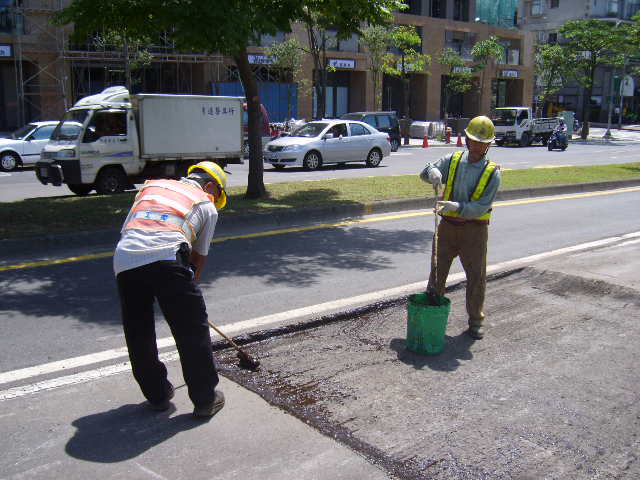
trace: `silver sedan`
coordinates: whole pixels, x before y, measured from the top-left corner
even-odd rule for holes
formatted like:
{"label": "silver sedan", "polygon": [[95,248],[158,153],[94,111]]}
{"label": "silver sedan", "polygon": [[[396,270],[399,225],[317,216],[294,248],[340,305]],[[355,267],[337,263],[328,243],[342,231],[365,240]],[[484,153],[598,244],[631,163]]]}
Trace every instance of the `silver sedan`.
{"label": "silver sedan", "polygon": [[356,162],[365,162],[368,167],[377,167],[385,156],[389,156],[391,151],[389,136],[364,123],[356,121],[334,120],[321,120],[307,123],[290,134],[273,140],[266,144],[263,154],[264,162],[272,165],[277,169],[281,169],[287,166],[302,166],[308,170],[316,170],[324,164]]}

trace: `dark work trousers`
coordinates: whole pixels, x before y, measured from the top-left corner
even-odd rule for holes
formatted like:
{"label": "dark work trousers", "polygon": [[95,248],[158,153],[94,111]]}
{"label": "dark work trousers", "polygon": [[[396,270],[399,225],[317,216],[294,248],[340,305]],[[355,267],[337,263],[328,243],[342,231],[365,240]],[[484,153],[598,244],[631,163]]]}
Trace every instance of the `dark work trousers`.
{"label": "dark work trousers", "polygon": [[145,397],[152,403],[159,403],[166,399],[169,386],[166,367],[158,358],[153,306],[156,298],[174,337],[181,362],[183,374],[188,390],[189,397],[196,406],[208,404],[214,400],[215,388],[219,381],[214,363],[205,303],[201,292],[192,279],[192,271],[175,261],[159,261],[151,264],[124,271],[116,275],[121,305],[123,326],[133,373]]}
{"label": "dark work trousers", "polygon": [[[488,230],[488,224],[475,222],[454,223],[441,218],[438,228],[438,240],[437,279],[432,266],[428,286],[435,286],[435,290],[438,295],[444,296],[447,277],[452,263],[455,257],[459,256],[462,265],[465,272],[467,282],[466,291],[466,308],[468,315],[469,326],[481,326],[484,319],[483,307],[486,287],[486,269]],[[432,265],[433,267],[433,249],[432,247]]]}

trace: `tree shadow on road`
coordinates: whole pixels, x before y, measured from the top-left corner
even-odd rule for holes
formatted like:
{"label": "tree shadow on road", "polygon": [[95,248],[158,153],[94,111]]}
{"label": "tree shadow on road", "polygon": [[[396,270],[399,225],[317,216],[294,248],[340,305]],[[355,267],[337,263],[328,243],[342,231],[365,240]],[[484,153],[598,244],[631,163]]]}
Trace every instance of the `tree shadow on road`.
{"label": "tree shadow on road", "polygon": [[396,351],[398,360],[412,367],[417,370],[421,370],[427,368],[438,371],[455,371],[461,364],[461,360],[470,360],[474,357],[469,348],[475,342],[465,331],[456,336],[446,336],[444,349],[439,355],[422,355],[411,352],[406,349],[406,339],[402,338],[395,338],[391,340],[390,345],[391,349]]}
{"label": "tree shadow on road", "polygon": [[[426,271],[432,232],[418,229],[413,230],[350,226],[295,232],[258,238],[239,239],[214,245],[211,249],[209,264],[199,283],[204,291],[215,287],[216,282],[227,282],[236,279],[258,279],[276,289],[282,286],[302,290],[315,287],[325,276],[391,270],[394,266],[393,254],[415,254],[418,261],[423,262]],[[8,318],[18,318],[24,315],[40,318],[42,322],[37,328],[53,328],[60,317],[70,317],[82,323],[92,323],[120,327],[120,310],[111,257],[2,272],[0,283],[3,293],[0,312]]]}
{"label": "tree shadow on road", "polygon": [[75,420],[72,424],[77,430],[65,446],[66,453],[77,459],[98,463],[112,463],[124,461],[138,456],[155,446],[171,438],[177,434],[200,426],[204,423],[196,419],[191,414],[185,414],[169,417],[175,410],[175,406],[164,412],[152,412],[143,404],[129,404],[107,411],[86,416]]}

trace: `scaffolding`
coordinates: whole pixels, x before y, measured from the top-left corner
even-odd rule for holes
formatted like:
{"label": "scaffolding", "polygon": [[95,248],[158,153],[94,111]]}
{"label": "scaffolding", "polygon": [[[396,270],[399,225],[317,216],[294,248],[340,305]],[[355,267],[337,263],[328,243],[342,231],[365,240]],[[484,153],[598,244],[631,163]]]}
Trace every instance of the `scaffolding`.
{"label": "scaffolding", "polygon": [[52,14],[61,9],[61,0],[23,0],[14,2],[11,12],[23,21],[25,32],[16,32],[14,48],[17,120],[20,125],[32,120],[46,120],[58,118],[61,110],[67,109],[67,99],[64,64],[61,53],[64,49],[65,37],[64,28],[50,23]]}
{"label": "scaffolding", "polygon": [[[88,41],[86,45],[78,46],[70,45],[69,39],[71,28],[54,24],[50,21],[54,14],[63,8],[64,0],[16,0],[10,8],[11,13],[25,26],[23,31],[15,31],[14,54],[16,97],[16,120],[19,126],[31,121],[58,119],[66,109],[78,99],[90,94],[97,93],[96,89],[117,84],[124,84],[122,72],[127,68],[128,59],[132,56],[107,45],[97,46]],[[156,85],[165,87],[166,91],[156,93],[194,93],[194,70],[201,68],[203,73],[196,78],[201,90],[209,92],[206,88],[206,79],[216,80],[224,76],[227,68],[221,54],[177,53],[174,44],[166,38],[161,38],[160,44],[149,47],[151,66],[147,69],[153,73],[148,77],[159,78]],[[105,73],[100,83],[92,82],[91,74],[101,70]]]}

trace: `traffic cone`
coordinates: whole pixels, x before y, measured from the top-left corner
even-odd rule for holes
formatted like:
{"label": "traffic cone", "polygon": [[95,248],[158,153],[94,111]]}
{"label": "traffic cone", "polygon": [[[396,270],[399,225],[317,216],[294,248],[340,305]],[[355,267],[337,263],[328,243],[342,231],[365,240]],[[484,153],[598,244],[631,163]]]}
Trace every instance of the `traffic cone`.
{"label": "traffic cone", "polygon": [[461,147],[459,146],[463,146],[462,139],[461,141],[461,136],[459,133],[456,146]]}
{"label": "traffic cone", "polygon": [[423,143],[422,148],[427,148],[429,146],[428,143],[428,136],[425,135],[423,139]]}

